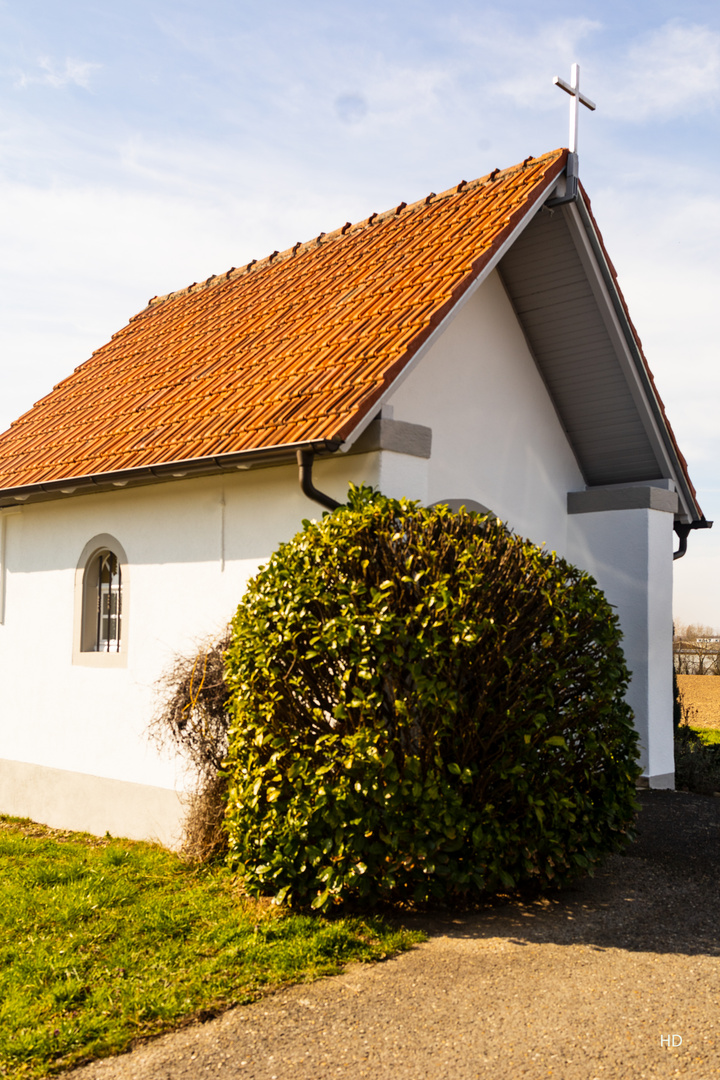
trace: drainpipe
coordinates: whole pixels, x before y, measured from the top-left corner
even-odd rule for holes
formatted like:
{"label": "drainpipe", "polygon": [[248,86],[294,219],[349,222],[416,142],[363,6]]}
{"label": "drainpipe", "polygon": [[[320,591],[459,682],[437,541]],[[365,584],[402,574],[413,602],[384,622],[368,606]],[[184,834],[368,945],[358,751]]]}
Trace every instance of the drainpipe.
{"label": "drainpipe", "polygon": [[549,199],[545,204],[548,208],[552,208],[572,202],[577,202],[579,193],[578,180],[578,157],[577,153],[568,153],[566,169],[566,190],[564,196],[556,197]]}
{"label": "drainpipe", "polygon": [[312,477],[312,472],[314,457],[314,452],[310,449],[302,449],[297,451],[297,460],[299,468],[299,480],[302,491],[308,498],[317,502],[331,511],[339,508],[342,504],[338,502],[328,495],[318,490],[314,485]]}
{"label": "drainpipe", "polygon": [[704,529],[713,527],[713,522],[703,519],[699,521],[694,521],[690,523],[674,522],[674,530],[679,538],[679,547],[673,554],[673,560],[680,559],[686,554],[687,548],[687,542],[690,531],[698,529]]}

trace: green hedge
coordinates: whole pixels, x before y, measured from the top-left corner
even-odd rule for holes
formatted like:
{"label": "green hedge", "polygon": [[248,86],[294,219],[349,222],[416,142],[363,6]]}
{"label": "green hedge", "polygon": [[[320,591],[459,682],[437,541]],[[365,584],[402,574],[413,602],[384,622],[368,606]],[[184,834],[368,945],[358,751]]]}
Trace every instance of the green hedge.
{"label": "green hedge", "polygon": [[634,816],[637,743],[624,693],[628,679],[616,617],[591,578],[565,561],[512,534],[496,519],[388,499],[365,488],[351,489],[348,505],[312,524],[278,550],[250,584],[233,622],[226,677],[232,694],[227,825],[231,856],[251,890],[271,894],[282,901],[324,909],[345,899],[368,902],[402,898],[439,901],[512,888],[530,880],[542,886],[562,884],[591,869],[605,853],[621,847]]}

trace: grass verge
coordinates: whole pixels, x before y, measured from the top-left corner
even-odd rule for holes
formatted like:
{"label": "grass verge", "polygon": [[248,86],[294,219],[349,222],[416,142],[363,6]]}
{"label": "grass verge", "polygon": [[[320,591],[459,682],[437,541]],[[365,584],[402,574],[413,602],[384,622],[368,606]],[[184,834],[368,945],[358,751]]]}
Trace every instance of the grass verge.
{"label": "grass verge", "polygon": [[708,795],[712,795],[720,791],[720,740],[716,738],[719,732],[704,730],[696,730],[682,723],[675,733],[675,781],[677,789]]}
{"label": "grass verge", "polygon": [[720,729],[692,728],[695,734],[707,746],[720,744]]}
{"label": "grass verge", "polygon": [[134,1041],[253,1000],[269,988],[337,973],[349,961],[374,961],[410,947],[423,936],[392,927],[379,918],[328,918],[290,914],[245,897],[237,881],[223,868],[193,868],[168,851],[149,844],[54,831],[32,823],[0,816],[0,1076],[37,1079],[95,1058],[126,1050]]}

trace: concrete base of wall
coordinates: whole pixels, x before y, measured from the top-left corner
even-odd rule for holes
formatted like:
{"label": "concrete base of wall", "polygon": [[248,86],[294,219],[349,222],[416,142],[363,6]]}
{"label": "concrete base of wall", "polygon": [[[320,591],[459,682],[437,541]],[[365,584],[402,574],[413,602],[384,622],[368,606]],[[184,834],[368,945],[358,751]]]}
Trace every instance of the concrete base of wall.
{"label": "concrete base of wall", "polygon": [[109,833],[113,836],[158,842],[169,848],[178,848],[181,837],[181,824],[184,812],[181,796],[172,790],[14,761],[0,759],[0,813],[31,819],[54,828],[84,831],[100,836]]}
{"label": "concrete base of wall", "polygon": [[652,789],[675,789],[675,775],[673,770],[673,772],[662,774],[658,774],[648,777],[648,787]]}

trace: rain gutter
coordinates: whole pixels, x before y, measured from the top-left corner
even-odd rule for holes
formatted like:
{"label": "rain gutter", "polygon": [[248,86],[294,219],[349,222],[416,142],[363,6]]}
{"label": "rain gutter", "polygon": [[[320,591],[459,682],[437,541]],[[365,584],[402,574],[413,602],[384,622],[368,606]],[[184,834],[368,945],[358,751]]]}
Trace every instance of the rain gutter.
{"label": "rain gutter", "polygon": [[682,558],[686,553],[688,536],[691,531],[698,529],[705,529],[712,528],[714,523],[703,518],[702,520],[685,523],[677,521],[674,522],[674,530],[679,538],[679,547],[673,554],[673,561]]}
{"label": "rain gutter", "polygon": [[0,489],[0,509],[76,495],[80,495],[182,479],[191,479],[206,475],[220,474],[256,468],[290,464],[297,460],[297,451],[309,451],[314,455],[330,455],[339,449],[340,440],[320,439],[302,443],[288,444],[213,456],[159,463],[154,465],[69,478]]}

